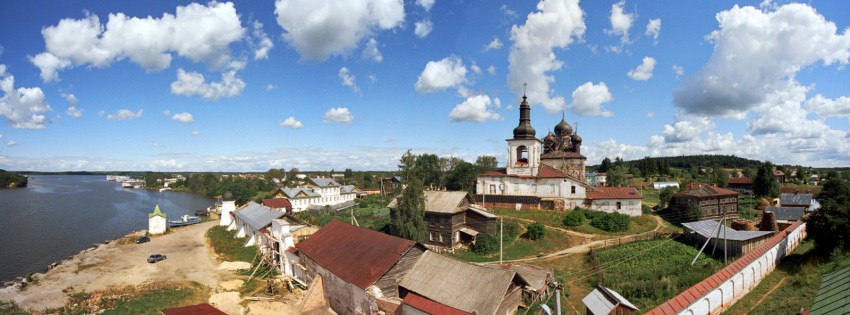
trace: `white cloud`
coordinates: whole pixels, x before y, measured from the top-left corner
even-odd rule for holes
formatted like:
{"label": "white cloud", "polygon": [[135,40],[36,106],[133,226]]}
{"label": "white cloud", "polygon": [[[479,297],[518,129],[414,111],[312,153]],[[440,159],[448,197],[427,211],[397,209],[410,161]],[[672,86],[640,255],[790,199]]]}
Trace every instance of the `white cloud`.
{"label": "white cloud", "polygon": [[185,112],[181,113],[177,113],[173,115],[172,120],[187,124],[195,122],[194,121],[194,119],[191,113]]}
{"label": "white cloud", "polygon": [[806,101],[805,105],[806,109],[817,114],[820,118],[838,117],[842,117],[850,119],[850,97],[842,96],[835,99],[830,99],[820,94],[818,94]]}
{"label": "white cloud", "polygon": [[491,75],[495,75],[496,71],[496,67],[492,65],[491,65],[487,68],[487,72]]}
{"label": "white cloud", "polygon": [[267,59],[268,57],[268,53],[274,46],[273,42],[263,30],[263,24],[258,21],[254,21],[253,26],[253,40],[249,42],[251,46],[254,50],[254,60]]}
{"label": "white cloud", "polygon": [[672,68],[677,78],[685,74],[685,69],[681,66],[677,65],[673,65]]}
{"label": "white cloud", "polygon": [[657,19],[650,19],[646,27],[645,35],[649,37],[653,38],[653,40],[657,42],[660,33],[661,27],[661,19],[659,18]]}
{"label": "white cloud", "polygon": [[279,88],[279,87],[270,83],[266,85],[266,90],[269,91],[274,90]]}
{"label": "white cloud", "polygon": [[[611,29],[607,29],[604,31],[608,34],[621,36],[621,44],[629,44],[629,31],[635,19],[634,13],[625,13],[623,8],[625,4],[625,0],[624,0],[612,5],[610,17]],[[660,27],[660,20],[659,25]]]}
{"label": "white cloud", "polygon": [[495,38],[485,46],[484,50],[486,51],[498,49],[502,47],[503,45],[503,43],[498,39],[500,38]]}
{"label": "white cloud", "polygon": [[223,97],[232,97],[240,95],[246,85],[241,79],[236,76],[236,71],[233,70],[222,73],[222,81],[206,83],[204,75],[196,72],[187,72],[180,68],[177,73],[177,80],[171,83],[171,92],[176,95],[182,95],[187,96],[198,95],[207,100],[217,100]]}
{"label": "white cloud", "polygon": [[11,147],[17,145],[17,142],[13,140],[9,140],[5,142],[5,143],[7,147]]}
{"label": "white cloud", "polygon": [[286,119],[280,122],[279,125],[285,127],[287,127],[295,129],[299,129],[303,127],[303,125],[301,121],[297,120],[296,119],[295,117],[291,116]]}
{"label": "white cloud", "polygon": [[336,108],[331,108],[324,114],[324,118],[323,122],[328,123],[337,123],[350,124],[353,120],[353,116],[350,112],[348,108],[342,107]]}
{"label": "white cloud", "polygon": [[714,128],[715,126],[711,119],[704,117],[688,115],[679,115],[676,122],[672,125],[666,123],[663,128],[663,140],[668,143],[678,143],[692,141],[696,139],[702,134]]}
{"label": "white cloud", "polygon": [[3,95],[0,99],[0,115],[5,117],[9,126],[18,129],[44,129],[48,121],[44,113],[52,111],[50,105],[46,102],[44,92],[38,87],[27,88],[21,87],[16,89],[14,76],[5,72],[5,65],[0,70],[0,90],[3,90]]}
{"label": "white cloud", "polygon": [[322,61],[333,55],[345,55],[354,49],[365,38],[373,36],[376,30],[388,30],[401,26],[405,16],[403,0],[355,0],[347,1],[325,0],[276,0],[275,5],[275,13],[277,22],[284,30],[282,37],[288,43],[300,54],[303,59]]}
{"label": "white cloud", "polygon": [[346,67],[341,67],[338,73],[339,77],[343,86],[350,88],[353,92],[357,93],[361,92],[356,82],[356,76],[350,74],[350,70]]}
{"label": "white cloud", "polygon": [[481,68],[474,62],[473,62],[470,67],[473,73],[477,74],[481,74],[482,72]]}
{"label": "white cloud", "polygon": [[653,75],[653,71],[656,64],[656,60],[651,57],[647,56],[642,59],[642,64],[635,69],[628,71],[628,76],[634,80],[645,81],[650,79]]}
{"label": "white cloud", "polygon": [[647,151],[647,148],[643,146],[636,146],[622,143],[618,143],[613,139],[600,141],[598,145],[594,145],[582,144],[582,154],[586,154],[587,158],[588,164],[593,164],[601,162],[605,157],[612,159],[619,157],[628,160],[642,158]]}
{"label": "white cloud", "polygon": [[792,86],[788,84],[800,70],[819,62],[827,66],[837,63],[846,65],[850,56],[850,30],[845,29],[842,34],[838,34],[836,25],[826,19],[807,4],[792,3],[784,5],[773,11],[764,11],[750,6],[742,7],[735,6],[729,10],[718,13],[716,17],[720,27],[706,38],[714,44],[713,54],[705,66],[687,80],[673,94],[674,104],[687,112],[713,116],[741,116],[763,102],[774,91]]}
{"label": "white cloud", "polygon": [[427,11],[429,11],[433,6],[435,2],[435,0],[416,0],[415,4],[423,8]]}
{"label": "white cloud", "polygon": [[194,130],[196,131],[192,131],[191,134],[191,135],[196,137],[200,135],[200,131]]}
{"label": "white cloud", "polygon": [[371,60],[372,61],[378,63],[382,62],[383,58],[381,53],[378,48],[378,43],[374,38],[370,38],[363,50],[361,54],[363,59]]}
{"label": "white cloud", "polygon": [[488,120],[496,120],[501,119],[501,116],[493,110],[498,106],[494,104],[490,97],[486,95],[476,95],[468,98],[463,102],[454,107],[449,114],[452,121],[461,121],[482,122]]}
{"label": "white cloud", "polygon": [[609,117],[613,115],[613,113],[602,108],[602,105],[613,100],[613,97],[604,81],[594,85],[592,82],[586,82],[574,90],[572,94],[572,111],[577,114],[582,115],[589,115],[591,116],[600,115],[604,117]]}
{"label": "white cloud", "polygon": [[115,113],[116,114],[111,114],[107,115],[107,119],[112,120],[132,120],[132,119],[141,117],[143,113],[143,109],[141,109],[137,112],[134,112],[130,110],[126,109],[120,109],[120,110]]}
{"label": "white cloud", "polygon": [[467,80],[466,75],[468,71],[459,57],[453,55],[438,61],[429,61],[420,75],[414,87],[418,93],[429,93],[449,88],[462,86]]}
{"label": "white cloud", "polygon": [[415,23],[414,32],[415,35],[420,38],[423,38],[430,34],[433,28],[433,26],[432,22],[428,19],[424,19]]}
{"label": "white cloud", "polygon": [[68,115],[72,117],[78,118],[82,116],[83,110],[77,108],[76,105],[78,104],[78,100],[75,96],[74,94],[70,94],[62,93],[61,96],[72,105],[67,108],[66,113]]}
{"label": "white cloud", "polygon": [[513,19],[514,18],[518,18],[519,16],[516,11],[515,11],[511,9],[505,4],[503,4],[500,8],[500,9],[506,17]]}
{"label": "white cloud", "polygon": [[171,111],[169,109],[165,109],[164,111],[163,109],[163,115],[166,116],[171,116]]}
{"label": "white cloud", "polygon": [[580,7],[577,0],[551,0],[538,2],[536,11],[528,14],[525,24],[521,26],[514,25],[511,29],[511,39],[513,43],[509,53],[508,82],[509,89],[517,95],[523,94],[523,84],[528,83],[527,94],[529,102],[536,105],[542,105],[547,112],[554,113],[561,111],[567,107],[563,97],[555,94],[549,85],[555,83],[555,78],[547,73],[559,70],[563,67],[563,62],[557,59],[554,52],[554,48],[565,48],[576,40],[581,40],[586,28],[584,21],[584,12]]}
{"label": "white cloud", "polygon": [[374,74],[370,74],[368,77],[369,80],[371,84],[373,84],[377,82],[377,80],[378,80],[376,75]]}
{"label": "white cloud", "polygon": [[224,67],[230,59],[230,44],[239,41],[245,33],[232,2],[223,3],[211,2],[207,6],[195,3],[176,7],[176,14],[164,13],[161,18],[145,17],[146,18],[130,17],[121,12],[110,14],[106,24],[101,24],[99,17],[90,13],[78,20],[68,18],[60,20],[57,25],[47,27],[41,30],[47,51],[30,58],[31,62],[39,68],[44,82],[58,80],[58,71],[75,66],[89,65],[98,68],[108,67],[114,62],[126,58],[138,64],[148,71],[156,71],[165,69],[170,65],[173,54],[190,59],[195,62],[204,62],[214,68]]}

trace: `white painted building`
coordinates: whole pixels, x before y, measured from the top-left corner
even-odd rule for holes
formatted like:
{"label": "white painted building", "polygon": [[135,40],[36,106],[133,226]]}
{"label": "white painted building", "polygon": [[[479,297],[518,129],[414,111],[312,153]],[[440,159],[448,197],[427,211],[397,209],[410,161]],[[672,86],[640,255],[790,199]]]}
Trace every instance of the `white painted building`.
{"label": "white painted building", "polygon": [[[271,226],[273,220],[278,219],[284,216],[284,212],[275,210],[250,201],[244,206],[235,211],[235,219],[233,223],[236,228],[235,238],[243,237],[248,238],[244,246],[248,246],[260,244],[265,244],[269,243],[269,239],[265,235],[262,230]],[[261,250],[264,247],[260,246]]]}
{"label": "white painted building", "polygon": [[680,186],[678,182],[668,181],[655,181],[657,182],[653,182],[653,188],[657,190],[663,189],[667,187],[674,187],[679,188]]}
{"label": "white painted building", "polygon": [[155,207],[154,212],[149,214],[149,224],[148,233],[153,235],[164,234],[167,229],[167,221],[166,214],[162,213],[158,204]]}
{"label": "white painted building", "polygon": [[[632,187],[623,188],[617,192],[629,190],[628,198],[607,199],[608,193],[596,193],[594,198],[589,198],[590,193],[597,189],[588,184],[585,174],[585,158],[581,153],[582,139],[563,118],[554,128],[554,133],[550,132],[541,140],[536,137],[536,132],[530,122],[530,107],[524,95],[520,110],[519,124],[513,131],[513,138],[507,139],[508,159],[506,169],[487,172],[479,176],[476,183],[477,201],[482,201],[485,207],[522,208],[572,209],[576,206],[599,210],[620,212],[634,215],[633,208],[637,207],[636,215],[640,215],[640,201],[635,206],[635,198],[640,199],[640,194]],[[604,186],[604,174],[596,174],[596,180],[602,180],[600,185]]]}
{"label": "white painted building", "polygon": [[320,209],[327,206],[338,209],[353,205],[357,193],[353,190],[342,190],[343,186],[334,180],[327,178],[309,178],[306,185],[294,188],[280,188],[273,196],[276,198],[287,198],[292,205],[292,211],[298,212],[310,209]]}
{"label": "white painted building", "polygon": [[222,197],[222,201],[220,219],[220,226],[224,226],[228,227],[227,230],[231,230],[231,226],[233,221],[233,217],[232,213],[236,210],[235,203],[235,199],[232,193],[228,191],[224,193]]}
{"label": "white painted building", "polygon": [[587,200],[590,204],[589,208],[595,210],[611,213],[619,213],[631,216],[638,216],[642,215],[641,202],[642,196],[634,187],[598,187],[587,193]]}

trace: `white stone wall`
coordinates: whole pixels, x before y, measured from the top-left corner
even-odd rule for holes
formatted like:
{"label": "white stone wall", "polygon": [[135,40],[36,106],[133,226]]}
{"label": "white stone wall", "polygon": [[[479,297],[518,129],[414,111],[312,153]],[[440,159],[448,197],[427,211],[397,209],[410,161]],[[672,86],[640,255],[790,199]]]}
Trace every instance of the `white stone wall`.
{"label": "white stone wall", "polygon": [[149,218],[149,225],[148,232],[153,235],[164,234],[167,228],[167,221],[165,217],[158,216],[154,216]]}
{"label": "white stone wall", "polygon": [[[586,198],[586,187],[570,179],[556,178],[522,178],[503,176],[479,176],[475,185],[477,185],[476,190],[479,194],[496,195],[513,195],[536,196],[543,198],[559,198],[580,199],[582,200]],[[574,186],[575,188],[575,193],[571,193]]]}
{"label": "white stone wall", "polygon": [[235,205],[235,201],[223,201],[222,204],[221,209],[220,222],[220,226],[230,226],[232,222],[233,218],[230,214],[236,209]]}
{"label": "white stone wall", "polygon": [[693,315],[708,314],[719,314],[749,292],[774,269],[779,261],[796,248],[806,235],[806,224],[802,223],[794,230],[787,235],[782,240],[752,262],[724,281],[713,290],[709,291],[695,302],[684,309],[680,310],[678,314],[689,314]]}
{"label": "white stone wall", "polygon": [[[619,213],[631,216],[639,216],[642,214],[641,209],[641,199],[598,199],[596,200],[592,200],[590,208],[593,210],[601,211],[611,213]],[[617,203],[620,202],[620,209],[617,209]]]}

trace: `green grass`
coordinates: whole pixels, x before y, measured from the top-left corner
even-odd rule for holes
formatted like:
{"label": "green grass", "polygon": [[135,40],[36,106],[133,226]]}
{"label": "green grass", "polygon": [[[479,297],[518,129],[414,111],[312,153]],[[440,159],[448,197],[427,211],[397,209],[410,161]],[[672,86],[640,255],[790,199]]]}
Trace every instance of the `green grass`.
{"label": "green grass", "polygon": [[[650,310],[711,275],[723,267],[722,263],[713,258],[702,255],[692,267],[690,263],[697,253],[697,249],[670,239],[648,241],[632,243],[620,246],[594,251],[589,258],[597,273],[593,276],[589,276],[584,284],[592,287],[598,283],[610,288],[619,293],[643,311]],[[585,277],[587,273],[581,273],[567,277]]]}
{"label": "green grass", "polygon": [[[850,252],[839,253],[827,258],[816,256],[813,250],[813,243],[808,240],[799,245],[797,249],[781,261],[777,268],[766,277],[749,293],[738,301],[724,313],[731,314],[786,314],[795,312],[803,308],[810,309],[818,292],[823,274],[841,269],[850,266]],[[775,287],[777,288],[765,297],[768,292]],[[782,285],[777,286],[781,281]]]}
{"label": "green grass", "polygon": [[519,210],[499,208],[494,208],[493,210],[496,215],[506,217],[524,219],[539,222],[545,225],[561,227],[563,218],[565,212],[549,210]]}
{"label": "green grass", "polygon": [[225,226],[214,226],[207,231],[207,236],[213,249],[219,258],[225,261],[235,261],[252,262],[257,254],[258,250],[255,246],[244,247],[244,244],[248,241],[244,238],[234,238],[235,232],[233,231],[227,231]]}
{"label": "green grass", "polygon": [[102,313],[104,315],[137,314],[150,314],[152,315],[161,314],[161,309],[175,307],[182,305],[184,301],[189,300],[194,294],[193,289],[183,288],[166,288],[147,292],[126,301],[121,302],[113,308],[109,309]]}
{"label": "green grass", "polygon": [[9,315],[24,315],[29,314],[19,307],[15,302],[11,301],[0,301],[0,314]]}
{"label": "green grass", "polygon": [[[522,236],[516,238],[512,240],[506,240],[503,249],[503,259],[508,260],[538,256],[541,253],[548,254],[559,250],[578,245],[582,242],[581,238],[571,236],[564,232],[553,229],[547,227],[545,238],[534,241]],[[486,255],[480,255],[470,250],[460,250],[450,255],[461,260],[473,262],[491,262],[499,260],[499,252]],[[520,222],[524,227],[528,223]]]}
{"label": "green grass", "polygon": [[643,197],[642,200],[645,204],[647,204],[651,206],[657,205],[660,201],[659,197],[660,191],[661,190],[651,189],[641,189],[640,192]]}
{"label": "green grass", "polygon": [[755,209],[758,201],[754,196],[750,195],[745,195],[741,194],[738,199],[738,207],[739,217],[746,220],[755,220],[756,216],[758,215],[759,211]]}
{"label": "green grass", "polygon": [[358,203],[352,208],[344,209],[340,211],[321,214],[306,212],[295,213],[295,216],[302,220],[314,225],[323,226],[333,220],[337,220],[349,223],[351,222],[351,211],[353,210],[358,223],[362,227],[378,231],[384,230],[389,225],[389,209],[386,207],[392,199],[391,198],[378,195],[369,195],[362,199],[355,201]]}
{"label": "green grass", "polygon": [[[599,229],[590,225],[589,221],[582,225],[573,227],[563,225],[563,218],[569,212],[564,212],[549,210],[518,210],[496,208],[494,211],[497,215],[509,218],[516,218],[535,221],[546,225],[588,234],[593,234],[607,236],[629,235],[647,232],[656,228],[658,222],[650,215],[644,215],[637,217],[632,217],[629,227],[626,231],[618,232],[610,232]],[[524,225],[528,223],[523,222]]]}

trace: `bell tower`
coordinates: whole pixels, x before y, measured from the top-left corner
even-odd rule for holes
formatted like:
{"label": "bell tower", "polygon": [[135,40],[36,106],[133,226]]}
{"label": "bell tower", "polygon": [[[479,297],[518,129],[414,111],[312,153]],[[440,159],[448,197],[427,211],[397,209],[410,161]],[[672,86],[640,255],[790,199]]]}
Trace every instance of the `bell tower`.
{"label": "bell tower", "polygon": [[520,105],[520,117],[518,126],[513,131],[513,138],[506,140],[508,144],[508,162],[506,172],[508,175],[531,176],[537,176],[539,168],[541,151],[541,141],[536,138],[536,132],[530,123],[530,106],[527,101],[527,97],[524,93],[522,102]]}

